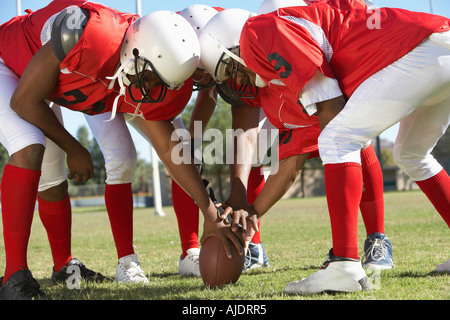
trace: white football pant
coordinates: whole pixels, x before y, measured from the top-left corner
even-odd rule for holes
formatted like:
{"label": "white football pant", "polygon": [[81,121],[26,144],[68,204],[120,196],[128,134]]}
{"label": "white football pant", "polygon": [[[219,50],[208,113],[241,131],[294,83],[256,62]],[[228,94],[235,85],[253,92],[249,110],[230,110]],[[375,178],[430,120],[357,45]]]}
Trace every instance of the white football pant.
{"label": "white football pant", "polygon": [[97,115],[91,116],[85,114],[85,118],[104,156],[107,177],[105,182],[109,185],[131,183],[133,180],[134,174],[137,164],[137,156],[135,146],[128,128],[123,113],[117,113],[113,120],[108,121],[111,116],[111,111]]}
{"label": "white football pant", "polygon": [[[41,130],[20,117],[17,113],[12,110],[10,106],[10,100],[18,84],[19,78],[9,67],[5,65],[0,57],[0,143],[5,147],[8,152],[9,156],[33,144],[40,144],[46,147],[43,159],[41,176],[39,184],[39,192],[43,191],[60,184],[67,179],[67,173],[65,167],[65,152],[52,141],[46,138]],[[60,107],[53,104],[52,109],[61,123],[63,123]]]}
{"label": "white football pant", "polygon": [[365,144],[396,123],[400,122],[399,130],[394,147],[394,159],[399,167],[415,181],[425,180],[435,175],[442,170],[442,166],[430,154],[440,137],[445,133],[450,121],[450,32],[433,34],[405,56],[370,77],[357,88],[346,104],[343,110],[328,124],[319,137],[319,152],[324,164],[353,162],[360,163],[360,151]]}

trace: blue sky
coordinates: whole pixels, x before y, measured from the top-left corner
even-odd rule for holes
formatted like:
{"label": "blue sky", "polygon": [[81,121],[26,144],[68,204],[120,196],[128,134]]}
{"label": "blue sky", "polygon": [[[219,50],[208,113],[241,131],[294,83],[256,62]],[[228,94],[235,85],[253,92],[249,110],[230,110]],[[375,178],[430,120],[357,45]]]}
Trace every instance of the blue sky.
{"label": "blue sky", "polygon": [[[153,11],[162,10],[179,11],[188,6],[194,4],[203,4],[213,6],[220,6],[226,8],[240,8],[256,12],[262,0],[233,0],[211,1],[175,0],[168,1],[152,0],[141,0],[141,6],[142,14],[144,15]],[[433,7],[433,13],[448,17],[450,18],[450,0],[372,0],[373,3],[381,7],[393,7],[402,8],[414,11],[430,12]],[[84,116],[78,112],[73,112],[64,108],[65,126],[69,132],[75,135],[78,128],[85,124]],[[136,4],[136,0],[95,0],[93,1],[110,6],[124,12],[136,12],[137,8]],[[17,9],[16,0],[1,0],[0,20],[0,24],[7,21],[17,14]],[[140,157],[150,161],[150,148],[147,142],[134,131],[134,129],[130,128],[134,140]],[[21,8],[22,14],[25,9],[37,10],[51,2],[50,0],[21,0]],[[383,133],[381,137],[389,140],[394,141],[398,126],[394,126]]]}
{"label": "blue sky", "polygon": [[[176,0],[167,1],[151,0],[141,0],[142,13],[144,14],[158,10],[165,10],[178,11],[192,4],[204,4],[214,6],[220,6],[226,8],[241,8],[256,12],[262,0],[228,0],[210,1]],[[449,0],[371,0],[377,5],[381,7],[396,7],[416,11],[430,12],[430,2],[433,2],[434,13],[450,17],[450,7]],[[136,12],[136,0],[94,0],[97,2],[110,6],[122,11],[131,12]],[[0,15],[0,23],[5,22],[15,15],[17,11],[16,6],[16,0],[2,0]],[[52,1],[49,0],[21,0],[22,13],[25,9],[37,10]]]}

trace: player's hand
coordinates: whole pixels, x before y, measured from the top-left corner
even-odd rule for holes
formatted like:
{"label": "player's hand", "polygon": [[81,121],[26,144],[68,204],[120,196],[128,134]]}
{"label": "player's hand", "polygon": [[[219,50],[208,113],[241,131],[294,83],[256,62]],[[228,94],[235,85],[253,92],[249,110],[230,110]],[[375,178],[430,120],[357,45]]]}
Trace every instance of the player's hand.
{"label": "player's hand", "polygon": [[203,229],[203,233],[200,242],[203,244],[209,237],[214,236],[218,237],[222,241],[227,255],[230,259],[232,255],[231,245],[234,245],[239,255],[244,254],[244,250],[245,242],[240,232],[233,232],[230,226],[224,223],[225,222],[218,217],[217,213],[211,213],[205,217]]}
{"label": "player's hand", "polygon": [[220,218],[232,225],[231,226],[233,232],[241,232],[243,238],[248,237],[249,230],[253,234],[258,231],[258,221],[256,211],[250,206],[246,200],[237,201],[229,198],[225,203],[216,203],[216,207],[220,207],[225,208]]}
{"label": "player's hand", "polygon": [[68,173],[68,179],[73,180],[78,183],[87,181],[93,177],[93,164],[91,156],[88,150],[81,146],[81,143],[79,146],[70,150],[67,154],[67,163],[69,172]]}

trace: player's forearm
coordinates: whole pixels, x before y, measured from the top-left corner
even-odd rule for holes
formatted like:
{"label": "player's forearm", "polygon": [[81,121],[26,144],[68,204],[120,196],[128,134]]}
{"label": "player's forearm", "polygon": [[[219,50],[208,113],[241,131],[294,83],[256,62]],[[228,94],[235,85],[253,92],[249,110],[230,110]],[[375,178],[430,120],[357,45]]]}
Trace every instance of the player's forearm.
{"label": "player's forearm", "polygon": [[[213,91],[207,90],[198,92],[196,102],[194,108],[192,112],[190,124],[188,129],[192,138],[200,138],[195,134],[202,134],[210,119],[215,109],[217,96],[217,93],[215,89],[210,89]],[[200,130],[196,129],[195,127],[197,123],[201,124]],[[209,96],[211,91],[212,96],[213,97]]]}
{"label": "player's forearm", "polygon": [[236,199],[243,198],[245,199],[247,191],[248,180],[254,160],[254,156],[256,149],[258,130],[259,109],[257,108],[246,106],[232,106],[233,120],[232,126],[235,134],[234,143],[233,162],[230,167],[231,192],[229,199]]}
{"label": "player's forearm", "polygon": [[278,201],[282,198],[296,180],[303,167],[308,155],[304,155],[300,155],[289,157],[280,161],[278,171],[274,174],[269,176],[262,191],[252,205],[257,213],[259,219]]}
{"label": "player's forearm", "polygon": [[60,70],[60,62],[53,53],[50,42],[48,42],[33,56],[23,73],[11,99],[11,107],[19,116],[41,129],[47,137],[51,139],[65,151],[76,150],[81,146],[63,127],[45,101],[51,93],[55,86],[59,78]]}
{"label": "player's forearm", "polygon": [[[192,164],[174,164],[169,157],[160,154],[161,159],[170,173],[172,177],[182,189],[184,189],[186,193],[190,195],[204,214],[208,212],[212,209],[211,205],[213,204],[208,195],[205,189],[200,176],[196,167]],[[212,211],[216,214],[216,208]],[[216,219],[216,215],[210,217]]]}
{"label": "player's forearm", "polygon": [[176,139],[172,139],[172,134],[174,131],[174,125],[169,121],[149,121],[138,118],[136,120],[143,132],[149,139],[171,176],[181,188],[185,190],[194,200],[202,211],[205,216],[213,219],[217,218],[217,212],[204,187],[200,176],[197,169],[194,164],[186,163],[179,161],[175,161],[175,157],[178,156],[175,150],[179,150],[180,141]]}
{"label": "player's forearm", "polygon": [[[73,152],[82,146],[79,143],[64,127],[59,121],[51,109],[46,102],[34,103],[20,99],[15,99],[12,103],[12,108],[25,120],[39,128],[45,135],[47,137],[52,140],[62,149],[67,153]],[[27,105],[27,108],[16,107],[16,106]]]}

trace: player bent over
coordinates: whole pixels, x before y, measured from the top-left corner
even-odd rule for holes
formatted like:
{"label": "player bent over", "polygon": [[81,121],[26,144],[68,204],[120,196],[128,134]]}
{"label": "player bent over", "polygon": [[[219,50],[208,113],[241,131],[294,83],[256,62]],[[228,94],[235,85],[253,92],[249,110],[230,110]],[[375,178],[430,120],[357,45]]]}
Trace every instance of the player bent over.
{"label": "player bent over", "polygon": [[[177,216],[182,252],[179,262],[179,275],[189,275],[200,276],[198,261],[200,250],[198,244],[198,215],[199,209],[192,199],[173,181],[172,186],[172,196],[174,209]],[[193,139],[201,140],[202,136],[196,136],[202,134],[215,108],[217,96],[216,84],[201,64],[193,75],[194,91],[197,91],[197,97],[187,131],[179,116],[174,121],[175,127],[181,131],[189,133],[189,137],[182,137],[185,144],[194,146]],[[245,170],[236,169],[236,161],[231,166],[231,193],[246,195],[249,202],[252,203],[259,193],[264,185],[264,175],[259,165]],[[201,5],[191,5],[178,13],[188,20],[198,35],[209,20],[218,12],[224,8]],[[269,265],[269,261],[261,241],[260,230],[253,237],[246,252],[246,260],[244,271],[250,269]],[[235,110],[251,109],[255,109],[238,99],[230,102],[233,116],[233,129],[244,129],[247,133],[250,128],[243,128],[236,122],[243,116],[239,114],[236,118]],[[201,150],[196,150],[191,154],[197,158],[196,164],[202,162]],[[195,124],[200,124],[199,129],[195,130]],[[256,130],[258,122],[253,126]],[[219,90],[221,97],[226,99]],[[241,189],[242,184],[245,188]]]}
{"label": "player bent over", "polygon": [[394,157],[398,166],[413,179],[427,196],[446,223],[450,225],[450,179],[447,173],[430,154],[436,143],[446,130],[450,120],[450,22],[448,18],[398,9],[384,8],[378,9],[379,28],[372,28],[366,23],[373,13],[364,9],[338,10],[326,4],[316,4],[311,6],[281,9],[275,12],[248,19],[242,31],[240,42],[240,52],[252,82],[299,99],[308,115],[317,114],[322,131],[318,139],[319,151],[325,167],[325,180],[332,231],[333,247],[329,259],[322,269],[302,280],[288,284],[284,290],[289,293],[312,294],[327,291],[358,291],[365,287],[365,273],[358,262],[357,229],[358,206],[363,190],[360,149],[394,123],[401,123],[394,149]]}
{"label": "player bent over", "polygon": [[[261,97],[263,107],[270,121],[281,130],[280,153],[282,163],[280,167],[281,172],[269,178],[267,185],[272,187],[264,188],[254,205],[258,204],[258,209],[265,213],[288,189],[311,152],[317,151],[317,139],[320,129],[317,117],[310,117],[303,113],[299,105],[287,96],[271,95],[269,88],[258,88],[257,95]],[[368,236],[365,245],[366,257],[364,268],[383,269],[394,267],[392,259],[392,248],[389,240],[385,237],[384,232],[383,183],[380,165],[372,147],[371,146],[361,151],[364,168],[364,176],[366,189],[361,200],[360,206],[364,219]],[[241,10],[217,15],[205,28],[205,38],[200,37],[203,52],[211,50],[217,54],[203,55],[202,62],[218,81],[224,81],[234,71],[229,68],[232,63],[228,54],[240,60],[236,53],[230,53],[229,49],[239,44],[239,36],[235,37],[234,41],[226,42],[224,38],[228,39],[232,25],[237,25],[236,21],[242,21],[242,25],[249,13]],[[249,82],[237,85],[249,88]],[[234,34],[240,35],[240,30],[237,26]],[[227,35],[223,35],[220,30],[227,30]],[[206,57],[214,57],[209,61],[205,61]],[[221,68],[226,75],[218,73]],[[237,82],[242,81],[236,77]]]}
{"label": "player bent over", "polygon": [[[6,88],[1,108],[5,119],[2,123],[15,124],[8,128],[2,125],[1,141],[11,155],[2,179],[2,212],[6,258],[6,268],[0,293],[2,299],[48,299],[28,270],[26,254],[34,207],[41,173],[47,167],[41,167],[45,149],[44,135],[54,142],[67,154],[68,178],[82,183],[92,177],[92,161],[88,152],[63,127],[47,104],[47,100],[71,109],[93,115],[111,111],[111,119],[118,113],[136,114],[136,122],[151,141],[163,162],[176,180],[196,201],[205,216],[203,237],[216,235],[222,239],[229,238],[242,254],[241,241],[226,225],[217,222],[217,210],[205,190],[194,165],[174,165],[170,158],[171,150],[175,144],[169,140],[174,129],[170,120],[180,112],[185,105],[171,105],[162,112],[157,104],[172,94],[191,94],[191,90],[182,89],[184,81],[189,78],[198,64],[199,54],[198,40],[187,22],[177,14],[165,11],[155,12],[137,20],[134,15],[126,14],[96,3],[77,0],[69,1],[55,1],[42,9],[24,16],[15,18],[1,26],[0,39],[1,56],[3,60],[1,77],[2,89]],[[82,30],[78,41],[69,49],[59,46],[52,36],[52,28],[59,23],[68,23],[72,21],[66,13],[87,17],[84,25],[71,26]],[[151,44],[147,33],[154,23],[163,24],[174,38],[158,38],[158,32],[151,32],[160,50],[154,57],[148,48]],[[63,182],[50,199],[56,202],[67,197],[67,185]],[[20,136],[28,137],[24,143]],[[145,37],[138,30],[145,30]]]}

